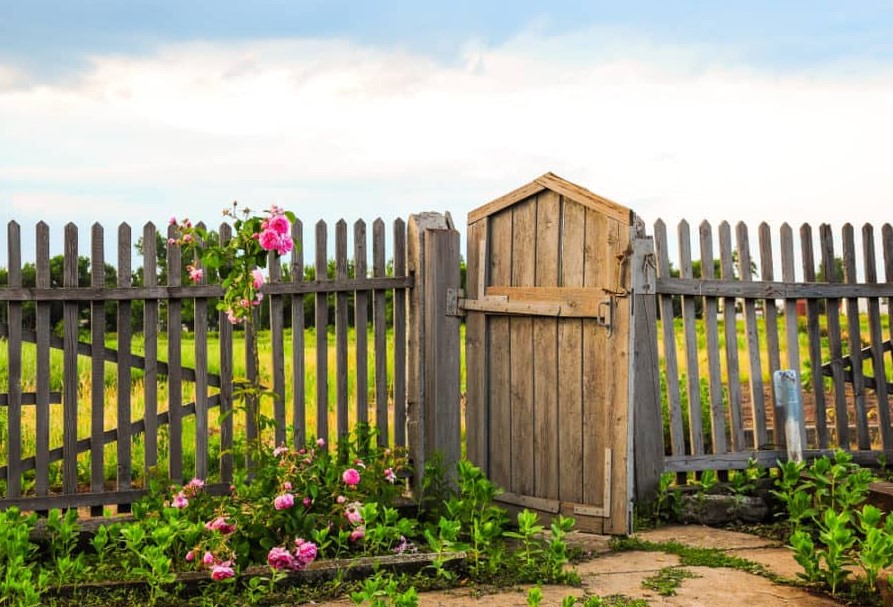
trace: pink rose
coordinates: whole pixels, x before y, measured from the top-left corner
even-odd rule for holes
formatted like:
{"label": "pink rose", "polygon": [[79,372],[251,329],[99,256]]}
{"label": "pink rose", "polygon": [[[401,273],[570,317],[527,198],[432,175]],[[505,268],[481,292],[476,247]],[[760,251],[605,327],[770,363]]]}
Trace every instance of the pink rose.
{"label": "pink rose", "polygon": [[274,508],[277,510],[282,510],[287,509],[293,507],[294,503],[294,496],[290,493],[286,493],[276,497],[274,500]]}
{"label": "pink rose", "polygon": [[212,531],[216,530],[225,535],[232,534],[235,530],[235,525],[229,524],[224,517],[219,516],[205,524],[205,528]]}
{"label": "pink rose", "polygon": [[231,565],[223,563],[223,564],[218,565],[213,568],[211,576],[214,581],[219,581],[234,577],[234,571]]}
{"label": "pink rose", "polygon": [[302,502],[305,508],[309,508],[311,506],[312,502],[312,501],[309,497],[305,497]]}
{"label": "pink rose", "polygon": [[291,483],[288,481],[287,481],[283,483],[283,489],[286,491],[291,491],[292,489],[292,483]]}
{"label": "pink rose", "polygon": [[227,319],[231,324],[236,325],[234,324],[239,324],[240,321],[238,317],[237,317],[232,309],[227,309],[229,310],[226,310]]}
{"label": "pink rose", "polygon": [[263,249],[269,251],[278,249],[281,245],[282,238],[274,231],[270,229],[265,229],[260,235],[258,242]]}
{"label": "pink rose", "polygon": [[294,561],[291,567],[296,570],[304,569],[308,565],[316,559],[318,552],[317,546],[314,543],[305,541],[300,538],[299,538],[294,541],[296,546],[294,554]]}
{"label": "pink rose", "polygon": [[276,248],[276,252],[280,255],[284,255],[292,251],[294,245],[292,239],[288,236],[283,236],[280,240],[279,244]]}
{"label": "pink rose", "polygon": [[186,508],[189,504],[189,500],[185,496],[182,491],[176,495],[172,501],[171,506],[179,509]]}
{"label": "pink rose", "polygon": [[203,556],[202,560],[203,564],[210,566],[210,565],[214,564],[215,560],[214,556],[211,552],[207,551],[206,551]]}
{"label": "pink rose", "polygon": [[173,225],[177,224],[177,220],[175,216],[171,216],[169,219],[169,225]]}
{"label": "pink rose", "polygon": [[336,502],[339,504],[343,504],[347,501],[346,500],[345,496],[341,495],[339,495],[338,497],[337,495]]}
{"label": "pink rose", "polygon": [[279,457],[289,452],[289,448],[283,445],[278,447],[273,450],[273,456],[275,457]]}
{"label": "pink rose", "polygon": [[185,558],[187,562],[191,562],[194,561],[195,557],[195,553],[193,551],[189,551],[191,552],[188,552]]}
{"label": "pink rose", "polygon": [[344,483],[350,486],[357,486],[360,482],[360,475],[358,471],[353,468],[348,468],[342,475],[342,479]]}
{"label": "pink rose", "polygon": [[361,504],[358,502],[354,502],[349,504],[345,511],[345,515],[350,523],[353,525],[360,525],[363,521],[362,515],[360,511]]}
{"label": "pink rose", "polygon": [[198,282],[202,280],[203,276],[203,271],[201,268],[197,268],[191,265],[190,264],[187,268],[189,275],[190,280],[194,282]]}
{"label": "pink rose", "polygon": [[255,268],[252,272],[253,286],[255,289],[259,289],[264,283],[264,276],[262,270],[259,268]]}
{"label": "pink rose", "polygon": [[267,557],[267,561],[270,567],[278,570],[290,568],[292,567],[294,560],[293,555],[286,549],[278,546],[270,549]]}
{"label": "pink rose", "polygon": [[199,478],[193,478],[186,486],[185,488],[196,490],[202,489],[205,485],[204,481]]}
{"label": "pink rose", "polygon": [[272,231],[281,237],[286,235],[290,232],[291,226],[290,221],[283,215],[275,215],[266,221],[266,229]]}
{"label": "pink rose", "polygon": [[387,468],[384,472],[385,479],[390,483],[393,484],[397,480],[397,476],[391,468]]}
{"label": "pink rose", "polygon": [[352,531],[349,537],[349,541],[356,542],[364,538],[365,534],[365,530],[363,526],[361,526]]}
{"label": "pink rose", "polygon": [[319,448],[321,448],[325,447],[326,443],[326,441],[324,438],[320,438],[318,439],[317,439],[316,443]]}

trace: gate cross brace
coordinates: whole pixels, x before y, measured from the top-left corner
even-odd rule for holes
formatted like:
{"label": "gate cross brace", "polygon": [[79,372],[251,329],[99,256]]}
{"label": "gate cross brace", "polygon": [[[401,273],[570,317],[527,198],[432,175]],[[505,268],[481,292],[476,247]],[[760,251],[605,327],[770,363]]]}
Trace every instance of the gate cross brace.
{"label": "gate cross brace", "polygon": [[447,289],[447,315],[460,316],[467,312],[481,312],[494,314],[538,316],[594,319],[600,325],[612,330],[613,318],[617,295],[608,293],[603,289],[579,287],[488,287],[485,295],[476,299],[463,298],[464,293],[459,289]]}

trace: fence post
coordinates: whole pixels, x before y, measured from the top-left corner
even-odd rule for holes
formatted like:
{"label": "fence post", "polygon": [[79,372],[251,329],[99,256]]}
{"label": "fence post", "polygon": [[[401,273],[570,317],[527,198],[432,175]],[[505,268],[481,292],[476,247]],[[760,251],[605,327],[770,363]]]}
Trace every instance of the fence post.
{"label": "fence post", "polygon": [[799,463],[803,461],[803,451],[806,441],[805,423],[803,413],[803,404],[800,391],[799,374],[796,370],[779,370],[774,372],[773,377],[776,396],[778,400],[776,411],[784,412],[783,424],[785,435],[788,460]]}
{"label": "fence post", "polygon": [[630,444],[633,451],[635,497],[636,501],[645,502],[653,498],[657,490],[660,477],[664,470],[664,439],[660,400],[656,302],[656,267],[654,261],[654,242],[652,237],[644,237],[644,230],[634,232],[632,241],[631,278],[632,315],[630,345],[629,399],[632,418],[629,426],[632,434]]}
{"label": "fence post", "polygon": [[421,487],[425,463],[435,453],[441,454],[447,474],[453,470],[461,452],[460,415],[460,388],[459,316],[447,316],[447,295],[449,290],[457,290],[460,285],[459,256],[459,236],[448,215],[428,212],[410,216],[408,224],[407,251],[407,270],[414,278],[414,287],[408,291],[407,414],[407,435],[409,452],[414,468],[414,487]]}

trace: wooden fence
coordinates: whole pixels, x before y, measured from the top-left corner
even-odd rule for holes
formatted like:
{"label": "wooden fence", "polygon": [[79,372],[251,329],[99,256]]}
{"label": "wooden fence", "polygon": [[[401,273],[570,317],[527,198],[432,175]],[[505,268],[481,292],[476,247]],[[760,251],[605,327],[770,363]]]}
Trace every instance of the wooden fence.
{"label": "wooden fence", "polygon": [[[42,222],[37,225],[34,285],[24,286],[20,225],[8,224],[8,284],[0,289],[0,337],[5,343],[8,367],[7,391],[0,394],[0,479],[5,485],[0,505],[39,509],[126,504],[143,495],[148,478],[156,467],[176,483],[194,476],[213,479],[227,488],[239,466],[247,465],[238,432],[250,441],[259,427],[250,407],[234,409],[234,377],[240,376],[236,351],[250,352],[259,339],[257,331],[234,328],[214,306],[223,292],[219,284],[182,285],[183,263],[179,247],[166,245],[166,268],[156,268],[158,234],[150,222],[142,231],[142,269],[133,271],[133,233],[125,223],[117,229],[116,285],[106,284],[105,230],[97,223],[90,232],[90,285],[78,284],[79,234],[73,223],[65,226],[62,284],[52,285],[49,228]],[[352,255],[348,253],[348,225],[343,219],[334,226],[335,277],[327,276],[330,229],[322,220],[313,227],[313,249],[306,247],[303,226],[298,221],[291,232],[297,245],[290,257],[269,262],[269,281],[261,288],[269,314],[269,345],[264,368],[258,370],[251,355],[244,356],[244,378],[269,388],[276,394],[266,412],[275,422],[267,443],[302,445],[309,434],[332,441],[345,435],[358,422],[370,422],[378,431],[379,442],[409,447],[423,465],[425,432],[420,421],[427,400],[438,398],[436,386],[427,393],[416,371],[433,355],[407,345],[426,343],[426,333],[438,328],[413,301],[446,296],[445,291],[426,295],[424,285],[415,283],[428,225],[411,216],[409,232],[403,219],[395,220],[391,232],[392,266],[386,262],[386,226],[380,218],[372,223],[370,265],[366,222],[353,224]],[[313,300],[313,343],[305,344],[305,303]],[[62,304],[61,337],[50,324],[51,306]],[[114,348],[107,345],[108,304],[114,305]],[[33,327],[22,322],[25,306],[35,307]],[[115,364],[114,386],[107,387],[106,363]],[[182,323],[186,307],[194,314],[191,332]],[[143,326],[132,328],[134,308],[140,308]],[[305,280],[305,262],[314,264],[315,278]],[[224,223],[218,230],[222,240],[229,238],[232,230]],[[115,472],[107,473],[113,443]],[[142,452],[142,465],[135,465],[134,448]],[[208,336],[216,327],[218,347]],[[453,369],[458,383],[458,356]],[[458,264],[458,252],[447,262]],[[450,409],[458,417],[458,401]],[[90,363],[79,367],[81,356]]]}
{"label": "wooden fence", "polygon": [[[695,236],[699,254],[694,260],[690,225],[683,221],[677,226],[678,254],[671,259],[666,225],[660,220],[654,225],[658,299],[663,432],[654,431],[666,441],[664,469],[678,472],[743,468],[751,457],[766,466],[784,458],[783,417],[772,391],[772,372],[786,367],[801,374],[808,439],[807,457],[839,447],[853,452],[858,462],[875,464],[882,453],[890,462],[893,450],[889,400],[893,363],[890,346],[893,287],[893,228],[885,223],[877,246],[874,227],[866,224],[858,235],[849,223],[843,227],[838,249],[830,226],[821,225],[816,235],[811,226],[804,223],[797,238],[788,223],[775,233],[763,222],[757,232],[759,259],[752,254],[751,235],[746,224],[735,225],[733,246],[732,226],[723,221],[715,231],[707,221],[699,225]],[[883,277],[877,267],[883,257]]]}

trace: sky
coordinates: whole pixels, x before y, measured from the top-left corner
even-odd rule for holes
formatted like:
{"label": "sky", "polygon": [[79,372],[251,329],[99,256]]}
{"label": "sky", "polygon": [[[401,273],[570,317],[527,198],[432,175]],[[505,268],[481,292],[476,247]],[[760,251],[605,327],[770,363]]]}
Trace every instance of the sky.
{"label": "sky", "polygon": [[[893,115],[893,5],[885,1],[573,1],[453,2],[300,0],[212,1],[0,0],[0,223],[20,222],[29,259],[35,222],[48,222],[57,254],[64,224],[72,221],[82,229],[80,251],[88,253],[87,226],[101,221],[111,241],[118,223],[164,225],[171,214],[215,224],[233,199],[258,210],[277,204],[296,212],[306,226],[318,221],[392,219],[427,210],[449,211],[460,228],[471,210],[549,171],[633,209],[649,224],[661,217],[672,226],[681,219],[759,223],[883,223],[891,219]],[[0,267],[7,263],[6,230],[0,230]]]}

